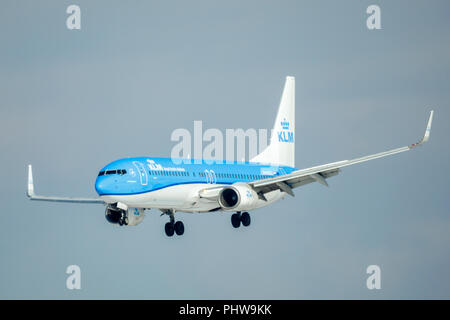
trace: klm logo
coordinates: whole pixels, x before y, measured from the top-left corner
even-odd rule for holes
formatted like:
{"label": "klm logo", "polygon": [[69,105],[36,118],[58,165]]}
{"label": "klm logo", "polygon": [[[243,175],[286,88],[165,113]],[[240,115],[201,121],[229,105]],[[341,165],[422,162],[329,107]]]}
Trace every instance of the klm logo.
{"label": "klm logo", "polygon": [[284,142],[293,143],[294,141],[294,136],[292,131],[288,131],[290,126],[289,121],[286,121],[285,117],[280,123],[283,130],[284,131],[281,131],[277,132],[279,142]]}
{"label": "klm logo", "polygon": [[294,139],[293,132],[292,132],[280,131],[282,132],[278,132],[278,136],[279,142],[284,142],[293,143],[294,141]]}
{"label": "klm logo", "polygon": [[284,131],[285,130],[289,130],[289,122],[284,118],[282,122],[281,120],[281,125]]}

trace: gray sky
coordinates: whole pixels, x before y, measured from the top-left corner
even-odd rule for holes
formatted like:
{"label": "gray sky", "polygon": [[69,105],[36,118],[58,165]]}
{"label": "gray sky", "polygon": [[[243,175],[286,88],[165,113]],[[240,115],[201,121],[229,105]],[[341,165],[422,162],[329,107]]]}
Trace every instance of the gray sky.
{"label": "gray sky", "polygon": [[[449,1],[131,1],[6,1],[0,12],[0,162],[2,166],[0,242],[0,298],[126,298],[175,299],[258,298],[289,299],[306,298],[450,298],[450,226],[447,167],[449,162],[450,40]],[[296,196],[252,213],[252,227],[233,230],[228,213],[178,215],[187,228],[184,237],[167,238],[162,230],[167,219],[153,209],[139,227],[122,228],[106,223],[103,206],[30,202],[26,198],[26,164],[33,163],[36,193],[67,196],[95,196],[94,183],[98,170],[109,162],[125,156],[170,156],[172,131],[177,128],[192,128],[194,120],[203,120],[204,128],[271,128],[286,75],[296,76],[296,166],[302,168],[364,155],[415,142],[423,135],[429,110],[436,110],[430,142],[418,150],[344,169],[340,175],[329,180],[330,188],[311,184],[296,190]],[[65,25],[67,5],[78,3],[82,12],[81,31],[69,31]],[[65,288],[67,266],[73,264],[81,266],[83,289],[70,291]],[[369,31],[366,26],[366,7],[371,4],[381,5],[382,30]],[[382,290],[367,290],[365,269],[372,264],[380,265]]]}

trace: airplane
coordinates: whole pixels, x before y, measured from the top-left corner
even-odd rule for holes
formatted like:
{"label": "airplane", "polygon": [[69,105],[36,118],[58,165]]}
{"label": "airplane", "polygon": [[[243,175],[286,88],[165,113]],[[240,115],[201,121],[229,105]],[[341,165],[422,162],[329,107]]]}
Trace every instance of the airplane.
{"label": "airplane", "polygon": [[349,160],[345,160],[302,169],[295,168],[295,77],[287,76],[269,144],[269,146],[249,161],[216,163],[211,164],[204,160],[183,159],[186,161],[175,161],[170,158],[144,157],[126,158],[111,162],[101,169],[95,181],[95,189],[98,194],[98,198],[80,198],[39,196],[34,193],[32,166],[28,165],[28,184],[27,195],[31,200],[73,203],[94,203],[106,205],[105,217],[108,222],[122,226],[136,226],[142,222],[148,209],[157,209],[170,218],[164,228],[166,236],[183,235],[185,230],[183,222],[175,219],[174,214],[178,212],[198,213],[203,212],[231,212],[231,223],[234,228],[250,226],[251,220],[249,212],[267,206],[282,199],[287,195],[294,196],[293,189],[311,183],[318,183],[328,187],[327,179],[339,174],[344,167],[408,151],[423,144],[429,140],[434,111],[430,112],[425,133],[422,139],[417,143],[394,149]]}

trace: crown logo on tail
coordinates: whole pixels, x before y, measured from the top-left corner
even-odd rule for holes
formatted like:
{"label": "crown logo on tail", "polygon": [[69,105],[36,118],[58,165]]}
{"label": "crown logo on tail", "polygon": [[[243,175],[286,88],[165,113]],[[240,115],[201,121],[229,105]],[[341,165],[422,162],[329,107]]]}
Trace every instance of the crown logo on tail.
{"label": "crown logo on tail", "polygon": [[286,120],[284,117],[282,122],[281,120],[281,125],[284,130],[288,130],[289,128],[289,121],[286,121]]}

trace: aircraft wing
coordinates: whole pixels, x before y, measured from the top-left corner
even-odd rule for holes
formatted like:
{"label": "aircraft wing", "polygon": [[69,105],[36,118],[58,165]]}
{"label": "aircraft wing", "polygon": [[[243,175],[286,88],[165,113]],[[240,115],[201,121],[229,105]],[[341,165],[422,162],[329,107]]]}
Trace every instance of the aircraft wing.
{"label": "aircraft wing", "polygon": [[424,136],[419,142],[406,146],[350,160],[345,160],[295,171],[289,174],[260,180],[249,183],[259,195],[278,189],[294,196],[292,189],[309,183],[316,182],[328,186],[326,179],[336,175],[339,173],[341,168],[375,159],[384,157],[411,150],[412,149],[428,141],[429,139],[433,116],[433,111],[431,111]]}
{"label": "aircraft wing", "polygon": [[103,204],[106,203],[102,200],[98,198],[86,198],[64,197],[60,197],[40,196],[35,194],[34,192],[34,188],[32,172],[32,167],[30,164],[28,167],[28,181],[27,196],[28,196],[30,200],[45,201],[59,202],[74,203],[99,203]]}

